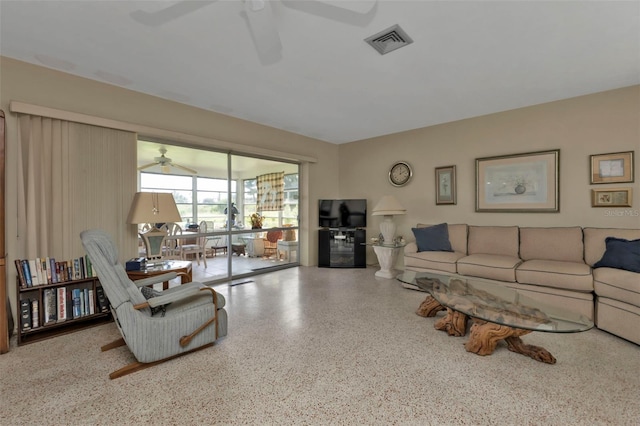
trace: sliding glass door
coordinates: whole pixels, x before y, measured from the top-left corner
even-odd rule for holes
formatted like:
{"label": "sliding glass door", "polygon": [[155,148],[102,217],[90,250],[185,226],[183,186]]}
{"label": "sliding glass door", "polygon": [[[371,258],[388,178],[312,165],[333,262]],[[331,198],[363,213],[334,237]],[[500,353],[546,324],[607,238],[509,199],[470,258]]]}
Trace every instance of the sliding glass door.
{"label": "sliding glass door", "polygon": [[[138,150],[138,164],[140,169],[140,191],[172,192],[182,218],[180,225],[183,231],[198,232],[206,237],[207,265],[193,263],[194,279],[204,282],[219,282],[281,268],[299,265],[298,237],[299,219],[299,164],[281,161],[172,145],[140,140]],[[158,159],[157,154],[163,148],[173,164],[152,164]]]}

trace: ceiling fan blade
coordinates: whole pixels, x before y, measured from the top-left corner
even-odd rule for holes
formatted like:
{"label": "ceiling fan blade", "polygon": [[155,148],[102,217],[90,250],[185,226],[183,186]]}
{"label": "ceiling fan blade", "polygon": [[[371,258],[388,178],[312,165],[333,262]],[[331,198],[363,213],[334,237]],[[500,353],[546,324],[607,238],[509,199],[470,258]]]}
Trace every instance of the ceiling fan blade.
{"label": "ceiling fan blade", "polygon": [[138,22],[148,26],[158,26],[193,12],[205,6],[207,6],[218,0],[202,1],[189,1],[185,0],[163,9],[155,12],[148,12],[141,10],[137,10],[129,14],[131,17]]}
{"label": "ceiling fan blade", "polygon": [[136,169],[141,170],[146,169],[157,165],[158,164],[157,162],[153,162],[139,167]]}
{"label": "ceiling fan blade", "polygon": [[269,65],[278,62],[282,57],[282,44],[276,26],[270,3],[267,1],[263,2],[257,1],[245,1],[245,10],[241,13],[245,19],[260,61],[262,65]]}
{"label": "ceiling fan blade", "polygon": [[179,165],[174,163],[172,163],[171,166],[181,169],[193,175],[195,175],[198,173],[197,171],[184,166]]}
{"label": "ceiling fan blade", "polygon": [[376,15],[377,10],[378,0],[365,0],[351,1],[329,0],[312,0],[308,1],[290,0],[280,0],[284,6],[314,15],[352,25],[363,27],[370,23]]}

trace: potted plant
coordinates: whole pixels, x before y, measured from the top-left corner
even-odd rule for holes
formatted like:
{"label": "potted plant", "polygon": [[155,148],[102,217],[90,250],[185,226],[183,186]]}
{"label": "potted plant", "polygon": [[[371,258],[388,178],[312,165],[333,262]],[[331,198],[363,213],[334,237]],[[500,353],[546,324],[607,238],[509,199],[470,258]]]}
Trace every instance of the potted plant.
{"label": "potted plant", "polygon": [[260,229],[262,228],[262,224],[263,218],[259,213],[253,213],[250,218],[251,220],[252,229]]}

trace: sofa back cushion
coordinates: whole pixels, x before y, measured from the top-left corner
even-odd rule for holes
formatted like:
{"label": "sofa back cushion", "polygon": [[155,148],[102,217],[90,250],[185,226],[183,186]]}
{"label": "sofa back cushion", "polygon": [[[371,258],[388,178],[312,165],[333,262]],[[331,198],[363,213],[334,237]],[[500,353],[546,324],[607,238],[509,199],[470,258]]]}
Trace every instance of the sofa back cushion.
{"label": "sofa back cushion", "polygon": [[606,245],[604,240],[608,237],[615,237],[630,240],[632,240],[640,238],[640,229],[629,229],[607,228],[584,228],[583,231],[584,235],[585,255],[585,262],[592,266],[601,259],[605,251]]}
{"label": "sofa back cushion", "polygon": [[582,263],[584,250],[582,227],[560,227],[548,228],[528,227],[520,227],[520,257],[524,260],[552,260]]}
{"label": "sofa back cushion", "polygon": [[468,226],[468,254],[470,255],[479,253],[484,254],[489,254],[504,255],[518,257],[519,251],[519,234],[517,226]]}
{"label": "sofa back cushion", "polygon": [[[467,238],[468,226],[465,224],[447,224],[448,231],[450,244],[453,251],[461,253],[467,254]],[[434,225],[418,223],[417,228],[433,226]]]}

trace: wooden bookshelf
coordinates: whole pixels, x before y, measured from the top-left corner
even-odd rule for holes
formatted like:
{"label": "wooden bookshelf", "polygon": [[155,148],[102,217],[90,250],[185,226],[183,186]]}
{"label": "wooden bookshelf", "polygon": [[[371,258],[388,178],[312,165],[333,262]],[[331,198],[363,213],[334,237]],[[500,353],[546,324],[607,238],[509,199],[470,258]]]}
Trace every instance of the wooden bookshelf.
{"label": "wooden bookshelf", "polygon": [[6,260],[5,237],[5,116],[4,112],[0,109],[0,186],[1,190],[0,199],[0,355],[9,351],[9,328],[10,324],[9,319],[10,311],[4,306],[8,307],[7,301],[6,282]]}
{"label": "wooden bookshelf", "polygon": [[[21,286],[19,277],[17,281],[17,291],[18,327],[17,341],[18,345],[27,344],[109,322],[112,320],[110,311],[101,311],[98,299],[98,288],[102,286],[96,276],[87,278],[77,279],[52,284],[48,284],[26,287]],[[59,288],[64,288],[67,307],[67,319],[59,320],[56,313],[56,320],[51,322],[45,322],[45,291],[53,289],[55,294]],[[88,305],[82,314],[74,317],[73,308],[73,292],[77,288],[84,298],[84,290],[92,290],[91,296],[85,296],[93,298],[94,314],[90,313]],[[23,326],[23,301],[28,301],[30,316],[35,314],[31,308],[34,301],[37,305],[37,327],[31,317],[29,329]],[[55,304],[57,309],[58,300],[57,298]]]}

